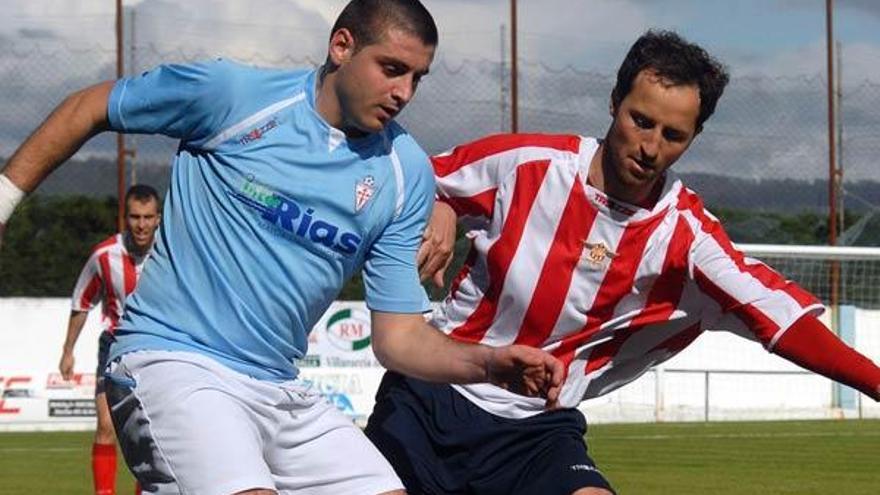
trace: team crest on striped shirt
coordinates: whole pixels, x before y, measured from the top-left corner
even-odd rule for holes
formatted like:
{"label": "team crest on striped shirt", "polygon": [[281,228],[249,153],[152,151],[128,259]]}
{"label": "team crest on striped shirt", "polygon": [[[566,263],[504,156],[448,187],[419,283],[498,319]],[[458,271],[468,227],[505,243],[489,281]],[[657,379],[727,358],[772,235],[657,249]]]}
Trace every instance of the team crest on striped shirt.
{"label": "team crest on striped shirt", "polygon": [[591,243],[584,241],[585,251],[585,257],[591,267],[596,269],[603,268],[606,263],[606,259],[610,260],[617,256],[617,254],[613,252],[601,242],[597,243]]}
{"label": "team crest on striped shirt", "polygon": [[369,175],[356,184],[355,193],[355,211],[358,212],[365,206],[372,196],[374,192],[375,180],[373,176]]}

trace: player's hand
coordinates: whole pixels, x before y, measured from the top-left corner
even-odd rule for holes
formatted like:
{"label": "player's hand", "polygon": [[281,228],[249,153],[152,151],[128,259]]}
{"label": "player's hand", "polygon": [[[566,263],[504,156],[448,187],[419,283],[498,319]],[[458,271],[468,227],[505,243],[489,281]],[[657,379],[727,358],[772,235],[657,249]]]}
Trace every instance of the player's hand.
{"label": "player's hand", "polygon": [[417,254],[417,262],[419,269],[420,279],[423,281],[431,278],[436,286],[443,288],[445,272],[453,258],[456,230],[457,215],[449,205],[440,201],[436,201],[430,220],[424,231],[422,242]]}
{"label": "player's hand", "polygon": [[59,363],[59,370],[61,374],[63,379],[66,381],[70,380],[73,376],[73,372],[75,360],[72,352],[68,351],[64,351],[62,355],[61,359]]}
{"label": "player's hand", "polygon": [[531,397],[546,397],[546,405],[548,409],[556,407],[564,376],[564,368],[562,362],[543,350],[521,344],[501,347],[493,348],[488,367],[488,381],[512,392]]}

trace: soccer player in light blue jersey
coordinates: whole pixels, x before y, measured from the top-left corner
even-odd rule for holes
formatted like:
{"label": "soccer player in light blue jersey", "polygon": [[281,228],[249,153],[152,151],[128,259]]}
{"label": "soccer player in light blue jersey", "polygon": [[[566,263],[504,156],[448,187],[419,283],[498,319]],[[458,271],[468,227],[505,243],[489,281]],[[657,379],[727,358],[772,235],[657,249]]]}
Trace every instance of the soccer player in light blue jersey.
{"label": "soccer player in light blue jersey", "polygon": [[318,70],[264,70],[225,61],[161,66],[140,76],[97,85],[71,95],[18,150],[0,175],[0,226],[16,202],[93,135],[103,130],[164,134],[180,140],[155,251],[120,324],[111,351],[109,398],[119,439],[128,464],[147,492],[217,494],[249,493],[370,494],[401,491],[402,485],[389,465],[356,427],[298,378],[294,361],[306,355],[308,333],[350,276],[362,269],[372,321],[374,353],[387,368],[425,380],[460,383],[487,381],[518,392],[555,399],[563,375],[559,361],[538,349],[516,346],[494,348],[452,341],[425,323],[422,315],[429,307],[417,273],[416,254],[434,196],[433,174],[424,151],[393,119],[412,98],[421,77],[428,72],[437,42],[436,26],[427,10],[416,0],[354,0],[346,6],[332,29],[326,63]]}

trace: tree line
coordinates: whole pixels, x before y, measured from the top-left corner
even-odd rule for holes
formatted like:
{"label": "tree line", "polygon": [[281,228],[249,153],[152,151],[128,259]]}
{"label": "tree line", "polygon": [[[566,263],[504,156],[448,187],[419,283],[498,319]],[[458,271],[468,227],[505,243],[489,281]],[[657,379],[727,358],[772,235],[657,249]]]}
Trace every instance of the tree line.
{"label": "tree line", "polygon": [[[116,198],[78,195],[36,195],[29,196],[18,208],[7,226],[3,247],[0,251],[0,297],[69,297],[77,277],[93,246],[116,231]],[[721,208],[713,212],[721,219],[734,242],[778,244],[827,244],[827,219],[824,214],[808,211],[797,213],[764,212],[739,209]],[[446,277],[451,279],[466,256],[470,244],[460,231],[453,264]],[[345,286],[339,298],[346,300],[362,300],[364,295],[361,280],[358,275]],[[880,245],[880,229],[867,229],[870,237],[863,239],[871,245]],[[860,217],[860,213],[847,214],[845,225],[853,225]],[[443,297],[444,291],[429,287],[429,295],[436,300]]]}

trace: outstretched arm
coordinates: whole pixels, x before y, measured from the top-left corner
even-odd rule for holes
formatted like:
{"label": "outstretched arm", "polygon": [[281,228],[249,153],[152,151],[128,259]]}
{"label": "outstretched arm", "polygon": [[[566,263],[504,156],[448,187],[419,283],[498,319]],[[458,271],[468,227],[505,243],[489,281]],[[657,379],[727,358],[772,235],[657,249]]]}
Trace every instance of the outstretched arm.
{"label": "outstretched arm", "polygon": [[377,358],[386,368],[424,380],[449,383],[473,383],[488,382],[522,395],[546,397],[549,408],[555,405],[563,379],[564,370],[561,361],[541,350],[527,346],[516,345],[500,347],[492,347],[455,341],[425,322],[420,314],[407,314],[387,313],[372,311],[372,329],[373,349]]}
{"label": "outstretched arm", "polygon": [[778,341],[771,351],[802,367],[859,390],[875,400],[880,402],[880,368],[870,360],[840,340],[814,316],[805,315],[795,322]]}
{"label": "outstretched arm", "polygon": [[0,241],[8,215],[21,198],[22,194],[31,192],[58,166],[70,157],[91,137],[108,128],[107,105],[113,82],[107,81],[76,92],[66,98],[15,152],[3,169],[0,181],[0,205],[5,205],[7,215],[0,216]]}

